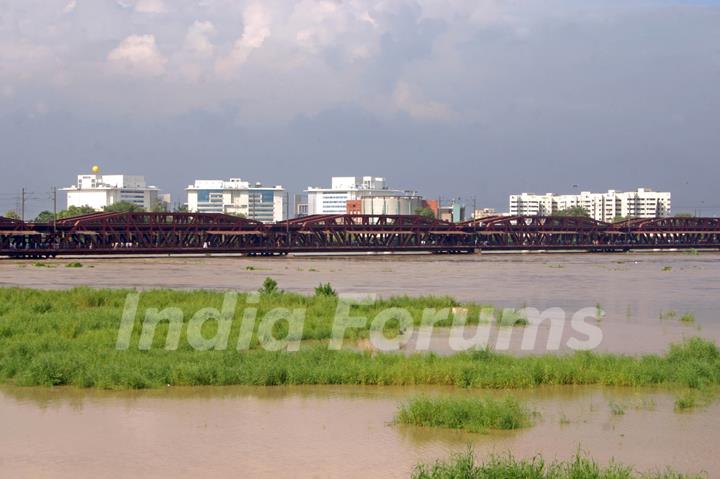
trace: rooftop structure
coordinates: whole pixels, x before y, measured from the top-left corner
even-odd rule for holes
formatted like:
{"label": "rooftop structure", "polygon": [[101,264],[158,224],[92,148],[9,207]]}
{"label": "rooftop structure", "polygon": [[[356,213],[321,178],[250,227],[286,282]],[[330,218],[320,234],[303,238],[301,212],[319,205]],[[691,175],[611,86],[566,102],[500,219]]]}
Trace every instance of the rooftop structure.
{"label": "rooftop structure", "polygon": [[86,206],[101,212],[105,207],[121,202],[127,202],[149,211],[155,208],[160,202],[158,186],[147,186],[144,176],[130,175],[107,175],[96,173],[78,175],[76,185],[61,189],[67,193],[67,206],[81,207]]}

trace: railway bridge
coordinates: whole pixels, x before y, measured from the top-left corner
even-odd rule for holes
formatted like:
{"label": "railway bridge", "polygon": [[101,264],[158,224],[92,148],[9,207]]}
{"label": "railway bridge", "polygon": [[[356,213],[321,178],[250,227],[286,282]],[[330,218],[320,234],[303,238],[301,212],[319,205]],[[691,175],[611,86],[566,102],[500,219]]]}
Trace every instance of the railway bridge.
{"label": "railway bridge", "polygon": [[62,219],[48,223],[26,222],[0,217],[0,256],[19,258],[42,258],[66,255],[181,254],[227,253],[251,255],[284,255],[290,253],[417,252],[457,254],[484,251],[534,251],[571,250],[593,252],[618,252],[631,250],[720,249],[720,218],[672,217],[648,219],[633,219],[613,224],[600,222],[584,217],[494,216],[461,223],[454,223],[418,216],[366,215],[314,215],[272,224],[266,224],[234,216],[212,213],[174,213],[127,212],[123,213],[98,213]]}

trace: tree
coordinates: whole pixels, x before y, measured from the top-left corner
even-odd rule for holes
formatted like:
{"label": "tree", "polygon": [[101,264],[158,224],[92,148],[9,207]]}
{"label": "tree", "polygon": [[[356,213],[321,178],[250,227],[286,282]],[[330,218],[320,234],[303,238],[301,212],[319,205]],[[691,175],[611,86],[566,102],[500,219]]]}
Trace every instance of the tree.
{"label": "tree", "polygon": [[578,217],[590,217],[590,215],[586,209],[578,206],[574,206],[563,210],[559,210],[552,213],[552,216],[557,216]]}
{"label": "tree", "polygon": [[428,218],[434,219],[435,218],[435,214],[433,210],[431,208],[427,207],[417,207],[414,214]]}
{"label": "tree", "polygon": [[19,220],[21,219],[19,214],[15,211],[14,210],[10,210],[5,213],[4,214],[3,216],[10,219]]}
{"label": "tree", "polygon": [[96,211],[95,209],[89,206],[71,206],[64,210],[58,212],[58,219],[68,218],[71,217],[95,213]]}
{"label": "tree", "polygon": [[133,203],[126,201],[121,201],[104,207],[104,212],[140,212],[144,211],[142,207],[140,207]]}
{"label": "tree", "polygon": [[151,209],[151,212],[155,212],[159,213],[166,212],[168,211],[168,207],[166,203],[161,201],[156,201],[153,205]]}
{"label": "tree", "polygon": [[687,212],[681,212],[674,215],[674,216],[678,218],[691,218],[695,216],[694,214]]}
{"label": "tree", "polygon": [[175,206],[174,211],[183,213],[188,212],[188,207],[186,204],[178,203]]}
{"label": "tree", "polygon": [[38,214],[34,221],[37,223],[49,223],[53,221],[54,217],[54,215],[52,211],[45,210]]}

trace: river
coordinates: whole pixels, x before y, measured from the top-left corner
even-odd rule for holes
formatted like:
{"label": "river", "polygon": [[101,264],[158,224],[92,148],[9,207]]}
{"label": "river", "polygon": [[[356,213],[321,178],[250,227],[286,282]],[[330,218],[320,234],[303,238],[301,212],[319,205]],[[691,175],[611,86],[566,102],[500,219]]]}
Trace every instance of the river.
{"label": "river", "polygon": [[[0,389],[0,466],[3,477],[23,478],[130,477],[177,478],[193,477],[408,478],[415,463],[442,459],[471,445],[479,458],[511,451],[517,456],[530,457],[540,453],[547,459],[570,459],[580,447],[604,464],[613,459],[634,465],[645,471],[671,466],[684,472],[709,472],[712,478],[720,474],[720,458],[716,453],[720,416],[720,405],[716,404],[687,413],[673,412],[673,395],[659,391],[589,387],[558,387],[512,392],[538,413],[531,428],[516,431],[482,434],[394,425],[392,421],[398,404],[416,394],[450,393],[450,388],[332,387],[275,387],[169,388],[157,391],[116,392],[4,387]],[[458,394],[506,394],[501,391],[454,391]],[[625,410],[621,416],[611,413],[611,401]]]}

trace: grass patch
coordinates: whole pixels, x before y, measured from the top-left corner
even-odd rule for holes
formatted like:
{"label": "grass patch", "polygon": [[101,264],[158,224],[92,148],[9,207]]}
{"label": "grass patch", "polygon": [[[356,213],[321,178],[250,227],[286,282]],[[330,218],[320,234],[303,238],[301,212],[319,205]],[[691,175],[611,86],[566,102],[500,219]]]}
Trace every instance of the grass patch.
{"label": "grass patch", "polygon": [[66,264],[65,268],[82,268],[83,266],[83,264],[79,262],[74,262]]}
{"label": "grass patch", "polygon": [[681,411],[691,409],[696,407],[697,403],[697,393],[694,391],[683,391],[675,400],[674,407],[676,411]]}
{"label": "grass patch", "polygon": [[672,271],[672,267],[670,266],[663,266],[661,270],[663,272],[670,272]]}
{"label": "grass patch", "polygon": [[[428,354],[410,355],[328,350],[326,342],[331,333],[337,298],[324,296],[304,296],[288,293],[260,294],[250,351],[236,350],[247,296],[240,295],[226,350],[197,351],[187,341],[187,326],[193,314],[205,307],[221,308],[223,295],[215,292],[158,290],[142,293],[129,349],[121,352],[115,349],[123,307],[128,291],[81,289],[46,291],[4,287],[0,291],[0,382],[22,385],[70,385],[85,387],[128,389],[180,385],[364,384],[373,385],[450,385],[468,388],[524,388],[546,385],[664,386],[697,389],[720,385],[720,352],[713,342],[695,338],[673,346],[663,355],[630,356],[584,352],[571,354],[515,357],[483,350],[447,356]],[[259,323],[267,311],[277,308],[306,308],[306,321],[301,335],[305,342],[298,353],[270,352],[257,348]],[[166,309],[172,307],[184,312],[179,347],[175,352],[164,349],[169,327],[168,321],[159,322],[151,350],[141,352],[137,347],[146,308]],[[373,317],[381,310],[394,307],[407,307],[416,326],[420,324],[423,307],[452,309],[459,306],[455,299],[444,297],[396,297],[353,308],[353,315]],[[347,341],[367,336],[369,329],[349,329],[346,337]],[[468,322],[478,321],[478,305],[465,305],[470,311]],[[452,317],[436,326],[451,325]],[[281,326],[278,337],[285,333]]]}
{"label": "grass patch", "polygon": [[624,415],[625,413],[625,406],[622,404],[615,401],[611,401],[609,404],[610,411],[612,415],[619,416]]}
{"label": "grass patch", "polygon": [[323,283],[319,284],[315,289],[315,296],[326,296],[331,297],[338,296],[336,292],[332,287],[330,283]]}
{"label": "grass patch", "polygon": [[506,308],[502,310],[496,310],[495,313],[497,317],[497,325],[504,327],[526,327],[529,323],[525,313],[521,310]]}
{"label": "grass patch", "polygon": [[680,322],[684,323],[685,324],[693,324],[695,321],[695,314],[689,312],[684,314],[680,317]]}
{"label": "grass patch", "polygon": [[707,406],[714,398],[717,392],[716,388],[704,388],[700,389],[690,389],[681,391],[676,397],[674,404],[674,408],[676,412],[680,412],[690,410],[699,407]]}
{"label": "grass patch", "polygon": [[667,311],[662,311],[658,317],[662,320],[672,320],[676,318],[677,318],[677,312],[674,310],[665,310]]}
{"label": "grass patch", "polygon": [[432,465],[420,465],[416,467],[412,475],[412,479],[696,479],[704,476],[686,475],[671,471],[642,474],[636,473],[632,467],[614,463],[606,467],[601,466],[584,454],[578,453],[571,461],[547,463],[540,457],[535,457],[527,460],[514,458],[511,454],[500,456],[491,456],[485,463],[476,463],[473,452],[469,449],[467,452],[453,456],[449,461],[439,461]]}
{"label": "grass patch", "polygon": [[527,407],[519,402],[515,397],[509,396],[499,399],[488,397],[461,397],[455,396],[433,397],[420,396],[412,399],[400,407],[396,416],[395,421],[400,424],[428,427],[459,429],[474,433],[485,432],[491,429],[510,430],[525,427],[530,424],[530,413]]}

